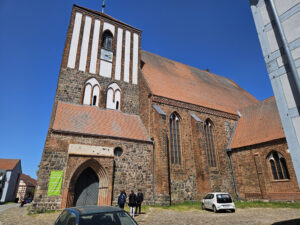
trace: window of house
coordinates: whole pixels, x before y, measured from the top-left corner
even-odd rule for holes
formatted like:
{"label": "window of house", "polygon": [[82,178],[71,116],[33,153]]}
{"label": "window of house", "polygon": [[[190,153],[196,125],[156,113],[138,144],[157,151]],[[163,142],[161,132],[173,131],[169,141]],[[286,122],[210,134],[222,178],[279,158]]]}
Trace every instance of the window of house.
{"label": "window of house", "polygon": [[98,82],[95,78],[92,78],[87,81],[86,81],[85,85],[83,101],[83,104],[88,105],[92,105],[99,106],[100,90],[100,86]]}
{"label": "window of house", "polygon": [[180,118],[178,114],[177,113],[173,113],[170,117],[170,139],[171,145],[170,143],[171,149],[171,163],[173,164],[177,164],[181,165],[181,154],[180,135]]}
{"label": "window of house", "polygon": [[279,153],[275,151],[273,151],[269,154],[268,158],[270,165],[274,181],[275,180],[286,179],[290,179],[290,178],[286,162],[285,158]]}
{"label": "window of house", "polygon": [[204,128],[205,132],[206,141],[207,151],[207,155],[208,163],[210,167],[216,167],[216,158],[214,142],[213,133],[214,135],[214,126],[211,120],[209,119],[208,118],[205,122]]}
{"label": "window of house", "polygon": [[115,83],[113,83],[109,85],[107,91],[107,95],[106,108],[111,109],[120,110],[121,106],[121,91],[120,87]]}

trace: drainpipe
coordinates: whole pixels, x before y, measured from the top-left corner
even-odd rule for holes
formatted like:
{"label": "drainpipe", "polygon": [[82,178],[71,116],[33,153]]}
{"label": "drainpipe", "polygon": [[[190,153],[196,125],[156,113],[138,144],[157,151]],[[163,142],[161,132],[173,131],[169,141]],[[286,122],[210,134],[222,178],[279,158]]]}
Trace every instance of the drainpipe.
{"label": "drainpipe", "polygon": [[236,185],[236,181],[235,176],[233,164],[231,154],[232,156],[232,149],[230,147],[231,143],[236,132],[236,131],[241,115],[239,111],[238,112],[239,117],[236,123],[233,131],[228,144],[226,148],[226,152],[229,158],[230,165],[233,181],[234,188],[237,198],[238,201],[240,201],[239,193]]}
{"label": "drainpipe", "polygon": [[155,203],[155,169],[154,169],[155,167],[154,162],[155,164],[155,159],[154,155],[155,151],[155,143],[154,138],[151,138],[152,146],[153,144],[152,157],[152,195],[154,205]]}
{"label": "drainpipe", "polygon": [[[294,60],[290,51],[288,43],[281,24],[280,19],[277,12],[275,7],[274,0],[269,0],[270,5],[275,22],[275,26],[277,27],[280,38],[283,44],[284,51],[286,55],[288,62],[291,74],[292,74],[290,83],[294,83],[296,88],[296,94],[295,99],[297,99],[296,96],[299,98],[300,98],[300,80],[296,67]],[[292,84],[291,87],[293,86]]]}

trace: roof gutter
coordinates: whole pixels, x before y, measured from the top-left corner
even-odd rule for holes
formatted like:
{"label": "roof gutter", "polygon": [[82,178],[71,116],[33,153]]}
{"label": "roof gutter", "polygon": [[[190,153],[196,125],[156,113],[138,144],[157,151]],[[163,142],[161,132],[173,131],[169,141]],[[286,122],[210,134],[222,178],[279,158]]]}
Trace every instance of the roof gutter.
{"label": "roof gutter", "polygon": [[238,111],[237,111],[239,116],[234,128],[234,129],[231,136],[227,146],[226,149],[225,148],[227,154],[229,158],[230,165],[233,181],[234,188],[237,198],[238,201],[240,201],[239,193],[236,185],[236,180],[234,170],[232,159],[231,153],[232,155],[232,149],[230,147],[234,136],[236,132],[237,127],[241,116],[242,116],[240,112]]}
{"label": "roof gutter", "polygon": [[284,33],[277,11],[275,7],[274,0],[269,0],[271,10],[274,17],[275,23],[274,25],[277,27],[278,31],[282,44],[283,44],[284,52],[286,55],[288,61],[288,65],[290,69],[291,75],[292,76],[287,76],[291,79],[289,79],[291,87],[295,85],[291,85],[295,83],[296,93],[293,94],[295,95],[295,99],[300,98],[300,80],[296,67],[295,63],[290,50],[289,47],[288,42]]}

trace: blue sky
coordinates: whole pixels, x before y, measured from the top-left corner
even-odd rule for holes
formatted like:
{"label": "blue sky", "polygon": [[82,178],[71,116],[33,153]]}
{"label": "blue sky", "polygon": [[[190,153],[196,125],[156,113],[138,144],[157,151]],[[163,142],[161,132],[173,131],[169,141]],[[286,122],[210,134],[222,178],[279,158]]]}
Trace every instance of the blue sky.
{"label": "blue sky", "polygon": [[[23,172],[34,177],[41,157],[45,141],[54,99],[59,71],[72,5],[76,4],[96,10],[101,10],[102,0],[29,0],[25,1],[17,0],[0,0],[0,73],[1,77],[0,114],[0,139],[1,143],[0,152],[0,158],[21,158]],[[142,49],[152,52],[171,59],[203,69],[209,68],[211,72],[230,78],[258,99],[262,100],[273,95],[262,54],[248,0],[180,0],[154,0],[150,1],[142,0],[106,0],[106,13],[122,21],[142,30]]]}

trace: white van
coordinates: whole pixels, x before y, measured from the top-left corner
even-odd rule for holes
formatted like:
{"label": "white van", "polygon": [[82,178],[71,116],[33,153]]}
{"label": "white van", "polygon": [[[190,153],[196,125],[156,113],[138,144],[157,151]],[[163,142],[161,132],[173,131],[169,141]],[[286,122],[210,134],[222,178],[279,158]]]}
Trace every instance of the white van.
{"label": "white van", "polygon": [[203,198],[202,203],[202,209],[211,209],[215,212],[221,211],[222,210],[230,210],[231,212],[235,212],[235,205],[230,194],[221,192],[215,192],[213,193],[209,193]]}

